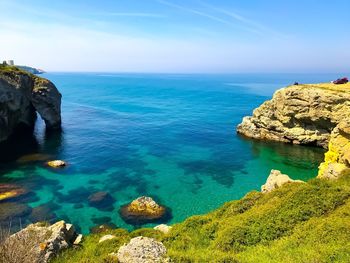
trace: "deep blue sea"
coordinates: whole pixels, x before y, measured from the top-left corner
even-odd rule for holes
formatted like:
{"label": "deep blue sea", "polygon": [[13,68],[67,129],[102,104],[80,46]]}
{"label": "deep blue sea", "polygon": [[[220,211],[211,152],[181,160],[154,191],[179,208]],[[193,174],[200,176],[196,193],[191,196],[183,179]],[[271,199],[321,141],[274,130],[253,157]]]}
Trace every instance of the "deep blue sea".
{"label": "deep blue sea", "polygon": [[[237,135],[235,129],[244,116],[252,114],[253,109],[272,96],[274,90],[297,81],[309,83],[334,80],[338,75],[274,74],[207,75],[76,73],[52,73],[42,75],[54,82],[63,95],[62,106],[63,132],[46,134],[42,119],[38,119],[34,135],[21,137],[7,147],[0,150],[0,183],[14,183],[28,188],[32,193],[31,198],[16,200],[30,205],[37,213],[20,219],[23,225],[46,215],[51,220],[64,219],[78,226],[83,233],[88,233],[90,227],[103,223],[113,223],[117,226],[131,229],[135,227],[124,222],[119,215],[119,207],[142,195],[150,196],[171,209],[172,217],[167,220],[168,225],[179,222],[192,215],[206,213],[220,206],[227,201],[240,198],[252,190],[259,190],[272,169],[278,169],[296,179],[307,180],[316,176],[317,168],[323,157],[324,151],[316,148],[250,140]],[[110,209],[99,209],[89,205],[88,196],[99,191],[106,191],[115,198]],[[55,170],[45,167],[45,161],[51,159],[63,159],[69,164],[65,169]]]}

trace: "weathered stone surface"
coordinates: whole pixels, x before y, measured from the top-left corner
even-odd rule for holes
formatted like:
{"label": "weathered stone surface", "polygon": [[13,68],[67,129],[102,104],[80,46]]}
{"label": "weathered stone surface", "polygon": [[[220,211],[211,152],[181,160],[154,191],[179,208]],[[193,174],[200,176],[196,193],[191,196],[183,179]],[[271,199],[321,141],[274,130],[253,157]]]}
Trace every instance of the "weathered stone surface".
{"label": "weathered stone surface", "polygon": [[346,121],[346,119],[339,123],[337,127],[333,130],[329,144],[329,148],[325,155],[325,160],[321,165],[320,164],[318,178],[336,179],[342,176],[342,175],[350,173],[350,119]]}
{"label": "weathered stone surface", "polygon": [[288,143],[310,145],[314,145],[327,148],[331,132],[341,120],[348,118],[350,111],[350,84],[339,85],[329,84],[313,84],[311,85],[297,85],[281,89],[276,92],[271,100],[265,102],[253,112],[253,116],[244,118],[242,123],[237,127],[237,132],[250,138],[278,141]]}
{"label": "weathered stone surface", "polygon": [[50,226],[47,226],[40,223],[29,225],[24,229],[10,236],[5,242],[3,246],[3,249],[16,247],[18,253],[12,255],[14,262],[31,262],[44,263],[48,262],[61,251],[71,246],[75,240],[77,236],[73,226],[65,223],[64,221],[60,221]]}
{"label": "weathered stone surface", "polygon": [[61,160],[55,160],[47,162],[47,165],[53,168],[62,168],[66,166],[66,162],[65,162]]}
{"label": "weathered stone surface", "polygon": [[155,225],[154,229],[159,231],[165,234],[168,234],[172,228],[172,227],[165,224],[161,224],[156,226]]}
{"label": "weathered stone surface", "polygon": [[299,183],[303,183],[303,181],[299,180],[295,180],[291,179],[288,175],[283,174],[278,170],[271,170],[271,172],[266,182],[261,188],[261,192],[266,193],[273,191],[273,190],[278,188],[287,183],[297,182]]}
{"label": "weathered stone surface", "polygon": [[14,67],[9,68],[1,66],[0,69],[0,142],[7,139],[20,127],[26,127],[32,129],[34,126],[36,118],[36,109],[45,121],[48,128],[59,128],[61,124],[60,106],[61,102],[61,95],[53,84],[49,81],[19,70]]}
{"label": "weathered stone surface", "polygon": [[116,236],[108,234],[109,235],[105,235],[103,236],[99,239],[99,243],[103,243],[102,242],[116,238]]}
{"label": "weathered stone surface", "polygon": [[124,206],[120,209],[120,214],[123,219],[128,223],[133,224],[141,224],[154,221],[159,219],[166,215],[166,208],[158,204],[150,197],[142,196],[133,201],[129,204]]}
{"label": "weathered stone surface", "polygon": [[169,262],[169,260],[166,256],[167,251],[165,247],[162,243],[155,240],[151,238],[143,237],[140,236],[132,239],[128,244],[122,246],[118,251],[117,256],[120,263],[154,263]]}

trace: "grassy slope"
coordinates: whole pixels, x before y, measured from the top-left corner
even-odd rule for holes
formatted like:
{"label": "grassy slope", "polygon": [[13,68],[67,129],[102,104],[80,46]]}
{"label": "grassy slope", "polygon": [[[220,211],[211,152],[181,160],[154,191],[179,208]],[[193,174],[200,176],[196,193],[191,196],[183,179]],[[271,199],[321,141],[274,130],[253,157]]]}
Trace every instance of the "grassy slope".
{"label": "grassy slope", "polygon": [[206,215],[191,217],[182,223],[176,224],[168,236],[151,229],[141,229],[130,233],[121,229],[109,231],[119,238],[98,244],[100,235],[91,235],[86,238],[81,248],[66,251],[55,262],[108,262],[108,254],[117,251],[120,246],[132,237],[141,235],[155,238],[163,242],[174,262],[350,262],[350,175],[347,175],[337,181],[329,181],[318,179],[314,179],[304,184],[296,183],[286,185],[268,194],[263,194],[254,191],[249,193],[241,200],[229,202],[218,209]]}

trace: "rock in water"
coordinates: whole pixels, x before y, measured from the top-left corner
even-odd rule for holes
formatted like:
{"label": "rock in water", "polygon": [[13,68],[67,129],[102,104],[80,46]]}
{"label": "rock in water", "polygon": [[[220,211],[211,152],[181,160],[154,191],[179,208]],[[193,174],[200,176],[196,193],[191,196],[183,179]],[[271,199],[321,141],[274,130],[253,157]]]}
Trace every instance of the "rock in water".
{"label": "rock in water", "polygon": [[136,225],[144,224],[145,223],[154,222],[162,218],[166,215],[166,208],[158,204],[150,197],[142,196],[133,201],[129,204],[122,207],[120,210],[121,217],[128,223]]}
{"label": "rock in water", "polygon": [[170,262],[166,255],[167,251],[165,247],[162,243],[155,240],[151,238],[143,237],[140,236],[132,239],[128,244],[124,245],[118,250],[117,257],[120,263],[157,263]]}
{"label": "rock in water", "polygon": [[350,120],[345,120],[340,122],[337,127],[333,130],[329,144],[329,149],[325,156],[325,161],[320,165],[319,169],[318,178],[336,179],[346,174],[350,174]]}
{"label": "rock in water", "polygon": [[66,163],[64,161],[60,160],[55,160],[47,162],[47,165],[53,168],[62,168],[66,166]]}
{"label": "rock in water", "polygon": [[93,194],[88,197],[89,205],[93,207],[97,208],[104,211],[111,211],[114,209],[113,206],[114,200],[112,196],[107,192],[100,191],[100,192],[93,193]]}
{"label": "rock in water", "polygon": [[17,68],[0,65],[0,142],[8,139],[18,128],[23,127],[33,129],[36,118],[36,110],[44,120],[48,128],[50,129],[60,128],[61,122],[61,116],[60,112],[61,102],[61,95],[55,86],[51,82],[47,80],[28,73]]}
{"label": "rock in water", "polygon": [[339,122],[349,117],[350,111],[350,83],[339,86],[332,84],[319,84],[291,86],[276,91],[272,99],[265,102],[253,112],[253,116],[244,118],[242,122],[237,128],[237,132],[250,138],[279,141],[288,143],[309,145],[313,145],[327,148],[331,132]]}
{"label": "rock in water", "polygon": [[[12,262],[31,263],[29,262],[44,263],[48,262],[61,251],[71,246],[76,239],[77,235],[73,226],[62,221],[60,221],[50,226],[46,226],[40,223],[30,225],[18,232],[10,236],[2,245],[3,253],[8,253],[7,256],[11,258]],[[12,253],[14,248],[16,248],[16,253]]]}
{"label": "rock in water", "polygon": [[17,198],[18,197],[22,196],[28,193],[29,192],[25,189],[19,186],[12,184],[0,184],[0,201],[4,201]]}
{"label": "rock in water", "polygon": [[303,181],[299,180],[295,180],[291,179],[288,175],[283,174],[278,170],[271,170],[271,172],[265,184],[263,186],[262,184],[261,191],[263,193],[267,193],[272,191],[282,186],[283,184],[295,182],[303,183]]}

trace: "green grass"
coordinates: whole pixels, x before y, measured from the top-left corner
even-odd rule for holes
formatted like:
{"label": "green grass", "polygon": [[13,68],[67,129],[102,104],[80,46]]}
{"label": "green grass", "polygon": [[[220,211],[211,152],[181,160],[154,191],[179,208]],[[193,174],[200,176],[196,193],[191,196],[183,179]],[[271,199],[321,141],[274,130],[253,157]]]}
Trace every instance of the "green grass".
{"label": "green grass", "polygon": [[337,181],[328,181],[320,179],[314,179],[305,184],[288,184],[268,194],[252,191],[240,200],[226,203],[220,208],[203,216],[194,216],[181,223],[174,225],[172,230],[167,236],[151,229],[142,229],[129,233],[123,229],[113,230],[107,232],[117,235],[117,239],[98,244],[98,240],[103,234],[88,236],[80,249],[68,250],[58,257],[56,262],[108,262],[108,254],[117,251],[120,246],[131,238],[140,235],[152,237],[164,243],[173,262],[350,262],[350,176],[347,175]]}

